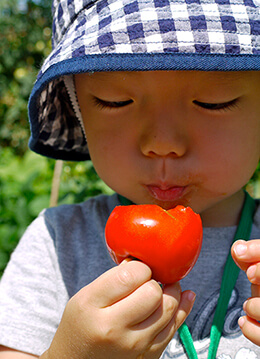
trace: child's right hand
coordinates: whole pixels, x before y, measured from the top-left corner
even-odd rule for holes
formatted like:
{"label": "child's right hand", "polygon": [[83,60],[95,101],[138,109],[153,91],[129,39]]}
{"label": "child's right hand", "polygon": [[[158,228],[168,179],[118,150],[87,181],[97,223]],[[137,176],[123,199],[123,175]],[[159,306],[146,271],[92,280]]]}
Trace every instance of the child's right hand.
{"label": "child's right hand", "polygon": [[106,272],[90,284],[78,292],[69,302],[66,307],[60,324],[49,349],[42,357],[51,359],[68,358],[123,359],[151,359],[159,358],[161,354],[177,330],[184,321],[192,308],[195,297],[193,292],[188,291],[182,292],[179,283],[168,285],[162,290],[159,284],[151,278],[151,270],[144,263],[137,261],[126,261]]}

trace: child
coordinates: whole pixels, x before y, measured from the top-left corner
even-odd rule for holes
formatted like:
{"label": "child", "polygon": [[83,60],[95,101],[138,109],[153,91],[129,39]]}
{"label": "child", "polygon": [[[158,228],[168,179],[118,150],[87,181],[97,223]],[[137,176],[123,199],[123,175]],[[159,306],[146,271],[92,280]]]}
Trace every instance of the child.
{"label": "child", "polygon": [[[260,266],[260,203],[248,197],[243,189],[258,165],[260,150],[260,8],[257,0],[74,0],[54,0],[53,52],[44,63],[30,98],[29,109],[32,134],[29,146],[36,152],[55,158],[74,160],[92,160],[98,174],[116,193],[111,196],[99,196],[81,204],[62,206],[43,211],[27,230],[13,254],[1,282],[0,309],[0,358],[29,358],[33,356],[44,358],[102,359],[207,358],[243,359],[260,357]],[[107,251],[104,238],[106,220],[114,207],[127,200],[136,204],[154,203],[168,209],[180,204],[191,207],[201,215],[204,228],[203,245],[200,257],[192,272],[180,282],[162,287],[152,279],[151,269],[142,262],[127,260],[115,267]],[[241,270],[229,259],[230,248],[234,239],[241,239],[232,246],[233,258]]]}

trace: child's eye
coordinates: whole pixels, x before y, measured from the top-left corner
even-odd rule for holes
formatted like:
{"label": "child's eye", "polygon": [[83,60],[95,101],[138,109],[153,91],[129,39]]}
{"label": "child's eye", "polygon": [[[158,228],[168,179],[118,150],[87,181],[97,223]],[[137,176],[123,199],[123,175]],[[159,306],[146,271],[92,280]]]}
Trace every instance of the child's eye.
{"label": "child's eye", "polygon": [[222,103],[206,103],[194,100],[193,103],[198,106],[205,109],[213,111],[224,110],[229,110],[236,106],[237,104],[237,100],[239,99],[234,99],[234,100]]}
{"label": "child's eye", "polygon": [[107,109],[105,108],[111,109],[115,109],[119,108],[124,107],[132,103],[133,101],[134,100],[119,101],[107,101],[100,99],[96,97],[94,97],[94,104],[98,107],[102,109]]}

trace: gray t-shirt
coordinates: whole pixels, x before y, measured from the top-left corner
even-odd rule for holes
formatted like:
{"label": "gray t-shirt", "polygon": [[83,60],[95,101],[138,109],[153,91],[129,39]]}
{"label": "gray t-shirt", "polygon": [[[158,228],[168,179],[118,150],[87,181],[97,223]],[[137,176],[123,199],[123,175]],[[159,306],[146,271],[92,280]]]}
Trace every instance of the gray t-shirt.
{"label": "gray t-shirt", "polygon": [[[107,218],[114,207],[119,204],[117,195],[111,196],[99,196],[80,204],[60,206],[43,211],[39,216],[28,228],[13,254],[0,283],[0,344],[37,355],[41,355],[49,346],[58,326],[67,301],[78,291],[114,265],[107,251],[104,236],[104,230]],[[194,307],[186,322],[190,328],[199,359],[206,359],[209,345],[209,334],[218,296],[224,265],[232,242],[236,227],[227,227],[223,228],[204,228],[203,243],[201,254],[193,270],[181,283],[183,289],[193,289],[197,295]],[[217,359],[253,359],[260,358],[260,348],[253,344],[242,335],[236,321],[242,313],[242,303],[251,295],[250,284],[245,275],[241,270],[231,298],[217,355]],[[174,358],[187,359],[177,333],[162,355],[162,359]],[[251,238],[260,238],[260,207],[258,201],[258,207],[255,217]]]}

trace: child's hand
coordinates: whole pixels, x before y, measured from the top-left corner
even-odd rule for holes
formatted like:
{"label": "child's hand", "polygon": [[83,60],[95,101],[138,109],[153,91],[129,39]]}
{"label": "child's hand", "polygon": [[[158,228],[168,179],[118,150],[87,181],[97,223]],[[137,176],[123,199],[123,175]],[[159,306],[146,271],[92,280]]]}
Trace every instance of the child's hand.
{"label": "child's hand", "polygon": [[260,346],[260,324],[257,322],[260,321],[260,240],[253,240],[246,242],[247,241],[237,240],[233,245],[231,251],[232,256],[237,265],[243,270],[245,271],[249,280],[252,284],[251,289],[252,293],[252,297],[247,300],[244,304],[243,308],[247,315],[239,319],[239,324],[244,335],[250,340],[254,343]]}
{"label": "child's hand", "polygon": [[106,272],[90,284],[78,292],[69,302],[65,309],[62,320],[49,349],[42,357],[46,358],[101,359],[128,359],[159,358],[164,349],[176,331],[183,322],[191,310],[194,300],[194,295],[191,291],[182,292],[179,284],[168,285],[162,290],[158,283],[151,279],[151,270],[144,263],[137,261],[124,261],[122,264]]}

